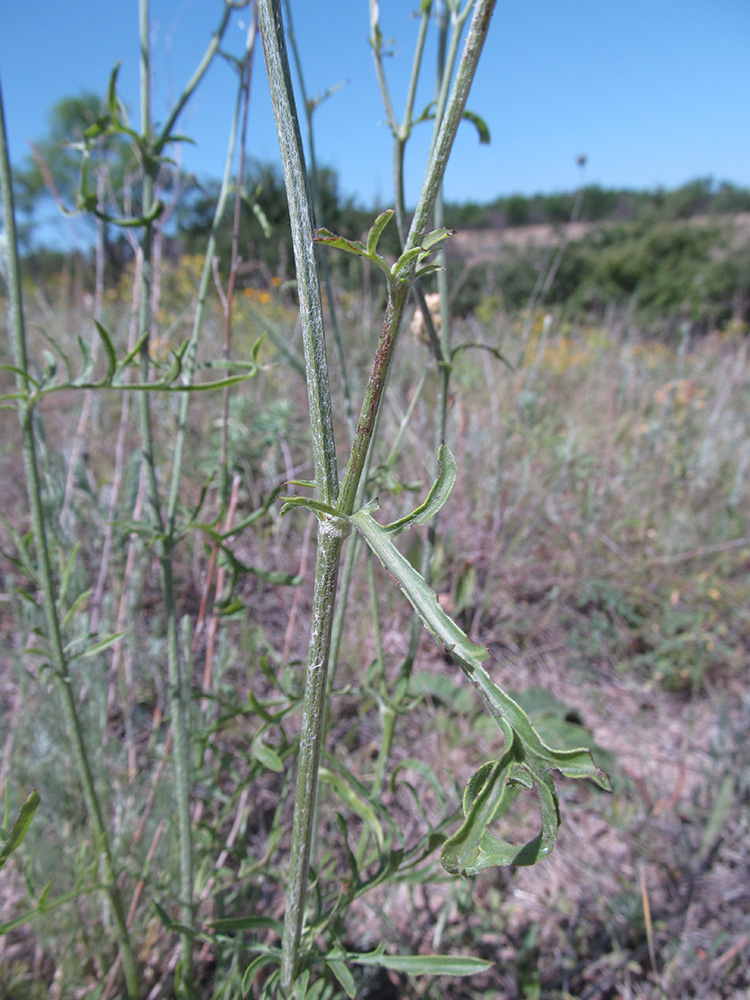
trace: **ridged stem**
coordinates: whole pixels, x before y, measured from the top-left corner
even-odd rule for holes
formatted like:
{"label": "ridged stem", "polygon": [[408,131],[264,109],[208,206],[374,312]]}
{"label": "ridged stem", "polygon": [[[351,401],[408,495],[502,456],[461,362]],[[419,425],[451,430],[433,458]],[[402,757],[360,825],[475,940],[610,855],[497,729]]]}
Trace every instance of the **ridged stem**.
{"label": "ridged stem", "polygon": [[[285,178],[295,258],[306,367],[317,499],[348,514],[352,512],[376,426],[399,328],[416,267],[406,268],[402,278],[390,282],[388,304],[340,495],[339,491],[318,272],[313,239],[313,214],[289,69],[280,0],[259,0],[261,32]],[[318,548],[309,654],[307,662],[286,910],[282,946],[281,989],[288,994],[294,984],[298,970],[317,791],[318,766],[324,729],[326,684],[339,564],[347,524],[342,519],[323,515],[319,519]],[[486,33],[495,0],[477,0],[472,26],[427,174],[405,249],[419,246],[428,224]]]}
{"label": "ridged stem", "polygon": [[47,637],[70,740],[89,819],[92,825],[103,868],[103,882],[112,906],[128,996],[132,1000],[140,996],[137,969],[127,930],[125,913],[103,813],[95,785],[82,725],[77,710],[77,701],[65,652],[57,606],[55,585],[50,561],[33,427],[34,400],[30,396],[30,384],[25,375],[28,369],[23,302],[21,289],[10,166],[2,94],[0,88],[0,190],[3,209],[4,227],[2,246],[9,301],[9,333],[12,344],[18,391],[21,397],[18,404],[22,436],[22,447],[31,521],[36,544],[37,569],[44,602]]}

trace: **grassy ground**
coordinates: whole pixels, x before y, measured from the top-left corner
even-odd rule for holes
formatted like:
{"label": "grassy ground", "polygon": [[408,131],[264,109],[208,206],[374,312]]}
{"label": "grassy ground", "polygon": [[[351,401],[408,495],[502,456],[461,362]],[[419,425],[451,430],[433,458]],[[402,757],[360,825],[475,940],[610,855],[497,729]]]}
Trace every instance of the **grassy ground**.
{"label": "grassy ground", "polygon": [[[750,689],[747,678],[750,547],[750,377],[746,337],[719,333],[675,348],[647,340],[623,318],[600,329],[537,316],[526,327],[487,308],[458,326],[453,342],[480,340],[500,349],[515,367],[511,372],[486,351],[465,351],[456,360],[448,442],[459,463],[458,482],[442,513],[434,582],[442,603],[491,654],[490,673],[518,698],[550,741],[591,741],[614,782],[613,795],[562,781],[563,832],[551,857],[535,868],[490,871],[461,883],[443,876],[436,856],[427,865],[431,877],[373,891],[348,914],[347,944],[363,951],[384,938],[397,950],[480,954],[496,963],[486,975],[454,981],[380,977],[361,983],[361,997],[734,998],[750,992],[750,807]],[[218,625],[209,701],[201,701],[209,630],[196,624],[209,555],[204,539],[188,535],[179,562],[180,606],[194,673],[197,725],[195,815],[201,919],[251,912],[279,917],[283,891],[293,715],[262,734],[284,763],[281,772],[263,765],[258,716],[245,709],[252,697],[271,702],[299,686],[312,583],[306,570],[310,536],[301,513],[280,519],[277,504],[235,546],[241,562],[303,576],[300,587],[276,587],[250,573],[236,584],[243,606]],[[167,696],[155,571],[147,548],[138,542],[135,569],[127,570],[129,528],[117,527],[100,616],[114,630],[120,598],[128,600],[128,640],[120,653],[82,662],[77,680],[102,788],[109,788],[110,819],[132,891],[140,874],[146,887],[134,920],[151,996],[167,996],[174,936],[160,925],[150,901],[168,901],[176,860],[164,713]],[[41,664],[22,653],[36,624],[32,604],[12,595],[25,582],[21,570],[5,559],[0,676],[3,780],[11,803],[35,784],[45,805],[0,881],[0,921],[11,921],[53,876],[52,896],[90,878],[90,855],[61,720]],[[469,688],[425,632],[410,685],[409,710],[398,717],[384,796],[407,846],[458,805],[461,783],[501,746]],[[230,468],[238,477],[237,520],[259,506],[283,480],[310,477],[302,381],[265,338],[262,373],[232,394]],[[99,996],[111,957],[94,943],[110,918],[93,896],[85,895],[0,937],[0,998]],[[364,564],[337,671],[329,747],[365,783],[372,778],[381,734],[373,666],[377,654]],[[121,417],[122,398],[106,393],[93,399],[79,464],[57,540],[62,552],[81,542],[74,583],[81,592],[96,579],[112,489],[113,446]],[[409,486],[430,481],[433,458],[433,371],[381,492],[385,517],[415,504]],[[65,463],[79,419],[82,397],[71,394],[46,401],[43,456],[50,508],[58,515],[65,495]],[[278,292],[242,298],[234,355],[246,355],[263,325],[295,345],[295,315]],[[374,570],[385,678],[391,684],[408,644],[411,614],[398,592]],[[182,501],[190,508],[216,459],[220,403],[202,395],[192,410],[191,466]],[[427,348],[405,332],[381,436],[390,441],[429,359]],[[64,342],[87,326],[85,304],[64,287],[37,292],[34,318]],[[19,532],[25,530],[22,473],[13,415],[5,413],[0,470],[3,511]],[[185,267],[166,280],[163,350],[181,339],[192,285]],[[346,869],[336,804],[323,793],[320,879]],[[247,964],[240,945],[205,941],[197,949],[205,997],[213,996],[216,962]],[[360,300],[342,298],[352,374],[370,350]],[[116,516],[126,518],[139,492],[135,427],[125,432],[123,481]],[[168,470],[175,415],[171,400],[156,398],[160,465]],[[128,329],[115,294],[106,321],[123,341]],[[534,832],[534,817],[518,804],[512,836]],[[440,794],[419,773],[418,762],[429,764],[441,782]],[[209,329],[208,356],[220,355],[218,318]],[[14,546],[6,521],[1,538],[6,555]],[[343,440],[345,408],[336,408]]]}

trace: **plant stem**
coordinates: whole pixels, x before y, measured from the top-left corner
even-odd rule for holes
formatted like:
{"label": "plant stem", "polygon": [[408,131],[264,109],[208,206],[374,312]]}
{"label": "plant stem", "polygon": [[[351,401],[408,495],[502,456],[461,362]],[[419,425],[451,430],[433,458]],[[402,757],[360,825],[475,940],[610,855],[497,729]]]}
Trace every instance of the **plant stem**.
{"label": "plant stem", "polygon": [[318,546],[309,650],[305,676],[305,688],[300,735],[300,745],[287,893],[287,904],[284,923],[281,981],[282,988],[289,990],[296,976],[304,916],[304,910],[316,810],[319,762],[325,727],[327,676],[331,639],[331,632],[342,546],[345,534],[341,527],[329,522],[320,522],[318,528]]}
{"label": "plant stem", "polygon": [[[309,175],[314,217],[317,227],[325,225],[326,221],[323,215],[322,200],[314,141],[313,114],[322,99],[310,100],[307,96],[301,62],[293,29],[289,0],[284,0],[287,22],[287,33],[300,87],[300,93],[305,111],[310,157],[310,171]],[[323,255],[319,261],[328,300],[328,308],[334,341],[339,359],[342,387],[350,438],[354,432],[354,418],[351,389],[347,373],[346,358],[338,320],[330,268],[327,255]],[[328,91],[323,98],[329,96],[332,91]]]}
{"label": "plant stem", "polygon": [[108,836],[79,717],[60,626],[42,502],[42,488],[38,468],[33,427],[34,402],[29,393],[30,387],[25,375],[28,370],[24,315],[20,278],[11,177],[2,94],[0,89],[0,189],[4,220],[4,270],[7,276],[9,300],[9,332],[12,343],[18,390],[23,395],[18,405],[23,442],[22,446],[31,520],[35,537],[39,579],[43,595],[48,641],[74,757],[82,787],[87,811],[101,854],[103,881],[112,906],[125,976],[127,995],[134,1000],[139,996],[138,975],[126,925],[126,919]]}
{"label": "plant stem", "polygon": [[[319,500],[334,506],[338,498],[338,476],[320,290],[314,243],[312,207],[306,177],[303,151],[286,50],[280,0],[259,0],[260,26],[286,185],[294,249],[306,371],[317,494]],[[301,939],[317,793],[318,771],[324,727],[327,674],[336,590],[342,545],[349,526],[330,518],[319,522],[318,546],[309,652],[307,661],[287,893],[282,949],[281,987],[287,992],[296,978]]]}
{"label": "plant stem", "polygon": [[304,157],[286,50],[280,0],[259,0],[260,21],[268,76],[284,172],[295,259],[310,413],[313,454],[318,499],[334,506],[338,498],[339,487],[322,307],[314,241],[312,208],[304,163]]}
{"label": "plant stem", "polygon": [[[388,304],[340,495],[338,481],[318,272],[316,264],[311,204],[287,57],[280,0],[259,0],[261,31],[285,179],[294,248],[307,378],[317,499],[348,514],[352,512],[375,429],[397,337],[417,262],[390,283]],[[348,525],[340,518],[324,515],[319,518],[318,548],[309,654],[307,663],[285,920],[282,947],[281,989],[290,991],[297,975],[317,792],[318,766],[324,729],[327,675],[340,555]],[[419,246],[428,224],[486,33],[495,0],[477,0],[472,26],[427,174],[405,249]]]}

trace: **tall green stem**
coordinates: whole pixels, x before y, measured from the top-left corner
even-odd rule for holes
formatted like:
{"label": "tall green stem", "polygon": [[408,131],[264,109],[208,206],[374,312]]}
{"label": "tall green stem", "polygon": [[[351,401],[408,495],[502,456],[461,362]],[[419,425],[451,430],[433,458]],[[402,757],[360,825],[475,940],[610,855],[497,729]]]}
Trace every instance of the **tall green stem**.
{"label": "tall green stem", "polygon": [[[284,172],[294,248],[306,370],[314,462],[318,499],[332,506],[338,499],[338,476],[321,298],[315,252],[312,207],[305,171],[304,157],[286,50],[280,0],[259,0],[260,26]],[[288,992],[296,976],[303,922],[317,793],[318,772],[325,716],[325,699],[333,613],[342,545],[346,532],[344,522],[330,518],[319,522],[318,546],[309,651],[306,668],[304,704],[302,718],[283,941],[281,985]]]}
{"label": "tall green stem", "polygon": [[[142,458],[146,470],[148,503],[153,529],[156,533],[161,589],[164,606],[169,687],[169,709],[174,736],[180,875],[179,909],[180,923],[185,929],[181,936],[181,980],[188,992],[192,992],[193,940],[190,931],[193,921],[192,834],[190,816],[190,795],[191,783],[186,694],[181,661],[177,626],[172,559],[172,540],[166,533],[160,498],[154,447],[150,394],[144,391],[140,396],[139,405]],[[152,254],[154,223],[151,217],[154,199],[154,183],[159,164],[149,151],[143,159],[142,214],[146,221],[141,242],[143,277],[139,317],[140,333],[146,334],[141,350],[140,365],[142,382],[148,382],[150,364],[149,351],[152,322]],[[146,144],[151,132],[150,77],[149,0],[139,0],[141,117],[140,130]]]}
{"label": "tall green stem", "polygon": [[[403,313],[416,268],[416,261],[399,279],[391,282],[388,304],[340,495],[338,481],[319,283],[313,239],[312,210],[287,57],[280,0],[259,0],[261,31],[284,172],[294,247],[306,367],[317,493],[317,499],[348,514],[352,512],[377,421]],[[287,993],[295,982],[299,961],[322,736],[324,729],[326,680],[340,556],[347,525],[342,518],[324,515],[319,518],[318,549],[309,655],[306,668],[304,708],[301,732],[287,899],[282,948],[281,987]],[[463,57],[427,174],[406,249],[419,246],[427,227],[496,0],[478,0]]]}
{"label": "tall green stem", "polygon": [[56,599],[56,592],[50,560],[42,500],[42,487],[38,467],[32,421],[35,402],[30,393],[30,385],[25,375],[28,369],[23,302],[21,289],[11,177],[2,94],[0,89],[0,189],[4,221],[4,270],[7,278],[9,298],[9,334],[11,338],[19,395],[19,415],[21,427],[23,455],[31,519],[35,538],[39,579],[43,595],[48,640],[64,714],[81,783],[87,811],[100,850],[104,885],[112,905],[125,978],[128,997],[134,1000],[140,995],[136,965],[129,939],[124,908],[102,809],[96,790],[64,647]]}
{"label": "tall green stem", "polygon": [[[322,200],[314,141],[313,114],[321,99],[311,100],[307,96],[301,62],[293,29],[289,0],[284,0],[287,22],[287,33],[300,87],[300,94],[305,112],[310,158],[310,186],[315,220],[318,227],[325,225],[322,207]],[[347,372],[346,357],[338,320],[330,266],[326,254],[319,261],[328,300],[328,309],[334,341],[338,355],[347,422],[351,439],[354,431],[354,420],[351,389]],[[325,96],[329,96],[332,91],[328,91]]]}
{"label": "tall green stem", "polygon": [[324,326],[314,239],[313,213],[304,162],[304,156],[286,49],[280,0],[259,0],[260,23],[269,82],[283,166],[294,250],[308,393],[314,464],[318,499],[332,506],[337,501],[339,488]]}

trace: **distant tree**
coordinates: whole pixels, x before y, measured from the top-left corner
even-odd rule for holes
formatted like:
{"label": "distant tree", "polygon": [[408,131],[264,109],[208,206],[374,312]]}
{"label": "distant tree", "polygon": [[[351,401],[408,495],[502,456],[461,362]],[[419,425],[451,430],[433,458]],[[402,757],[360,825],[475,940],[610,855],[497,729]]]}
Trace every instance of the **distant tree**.
{"label": "distant tree", "polygon": [[516,227],[528,225],[530,221],[530,201],[526,196],[519,194],[513,194],[504,200],[504,207],[507,225],[511,227]]}
{"label": "distant tree", "polygon": [[750,212],[750,190],[738,187],[726,181],[720,184],[712,197],[711,210],[716,213],[727,213]]}
{"label": "distant tree", "polygon": [[582,221],[600,221],[614,216],[616,212],[621,193],[613,189],[605,189],[598,185],[588,185],[584,191],[580,217]]}
{"label": "distant tree", "polygon": [[664,218],[668,220],[686,219],[699,214],[704,214],[708,212],[711,204],[713,181],[711,177],[694,180],[676,189],[665,194],[662,212]]}
{"label": "distant tree", "polygon": [[567,193],[557,193],[541,197],[541,207],[545,217],[545,220],[552,224],[562,224],[569,221],[572,211],[575,198],[573,194]]}

